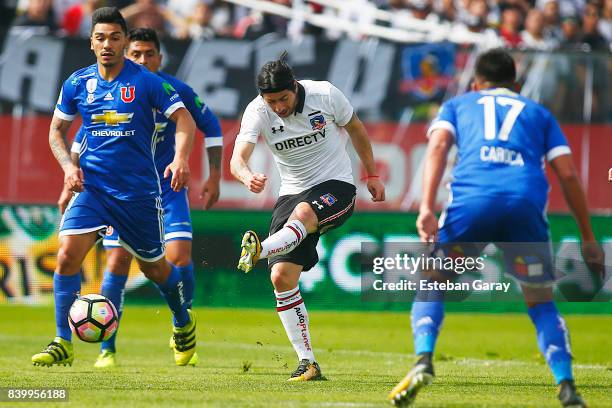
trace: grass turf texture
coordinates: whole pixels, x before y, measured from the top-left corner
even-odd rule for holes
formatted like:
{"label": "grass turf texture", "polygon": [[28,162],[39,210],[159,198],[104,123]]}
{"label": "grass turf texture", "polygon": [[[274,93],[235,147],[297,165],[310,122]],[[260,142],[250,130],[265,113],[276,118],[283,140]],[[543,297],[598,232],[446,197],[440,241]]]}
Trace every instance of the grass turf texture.
{"label": "grass turf texture", "polygon": [[[268,407],[387,407],[386,395],[414,362],[408,314],[396,313],[310,312],[310,319],[316,356],[328,381],[305,383],[285,383],[286,378],[297,365],[297,360],[274,310],[219,309],[198,309],[198,349],[200,364],[196,368],[174,366],[171,350],[167,346],[170,329],[170,314],[165,308],[128,306],[120,330],[116,369],[102,371],[92,368],[99,346],[75,341],[75,361],[72,367],[32,367],[29,357],[53,339],[54,330],[53,310],[49,307],[1,306],[0,311],[0,387],[68,387],[69,403],[44,404],[43,406],[115,406],[130,407],[173,406]],[[537,351],[534,330],[526,314],[452,314],[447,314],[436,357],[436,381],[418,396],[415,407],[557,407],[556,388],[544,362]],[[577,384],[590,407],[612,407],[612,351],[610,347],[612,335],[612,316],[566,316],[571,333]],[[20,403],[18,407],[41,406],[40,403]]]}

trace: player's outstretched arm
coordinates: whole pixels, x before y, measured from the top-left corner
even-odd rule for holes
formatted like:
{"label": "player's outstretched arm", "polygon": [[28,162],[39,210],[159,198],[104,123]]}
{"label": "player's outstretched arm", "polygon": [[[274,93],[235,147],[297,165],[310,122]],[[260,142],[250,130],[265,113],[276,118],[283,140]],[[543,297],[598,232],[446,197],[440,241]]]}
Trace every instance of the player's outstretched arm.
{"label": "player's outstretched arm", "polygon": [[422,241],[429,242],[435,241],[437,235],[438,223],[434,210],[437,192],[446,166],[448,153],[453,143],[453,135],[448,130],[442,129],[436,129],[431,133],[424,161],[423,184],[423,197],[420,205],[419,214],[417,220],[417,230]]}
{"label": "player's outstretched arm", "polygon": [[230,163],[230,167],[232,175],[246,186],[251,192],[258,193],[262,192],[265,187],[267,178],[264,174],[258,173],[253,173],[248,166],[248,162],[255,148],[255,144],[248,142],[239,142],[237,141],[234,146],[232,157]]}
{"label": "player's outstretched arm", "polygon": [[168,177],[172,172],[171,188],[175,191],[179,191],[186,186],[189,180],[190,172],[188,160],[192,150],[193,146],[195,131],[195,123],[190,113],[184,108],[178,108],[170,117],[176,124],[175,142],[176,148],[173,162],[168,165],[164,172],[164,177]]}
{"label": "player's outstretched arm", "polygon": [[555,157],[550,163],[559,181],[566,201],[577,223],[582,239],[582,252],[585,262],[591,271],[598,274],[603,278],[605,272],[604,261],[604,252],[597,242],[591,227],[590,218],[586,197],[581,185],[580,180],[570,154]]}
{"label": "player's outstretched arm", "polygon": [[379,202],[385,200],[385,189],[376,172],[376,168],[371,144],[365,127],[355,113],[344,127],[347,131],[351,139],[351,141],[367,173],[366,181],[368,190],[372,196],[372,201]]}
{"label": "player's outstretched arm", "polygon": [[83,191],[83,182],[84,180],[82,170],[72,162],[66,136],[71,125],[72,121],[62,119],[54,115],[51,122],[49,134],[49,144],[54,156],[64,171],[64,185],[71,191],[78,192]]}

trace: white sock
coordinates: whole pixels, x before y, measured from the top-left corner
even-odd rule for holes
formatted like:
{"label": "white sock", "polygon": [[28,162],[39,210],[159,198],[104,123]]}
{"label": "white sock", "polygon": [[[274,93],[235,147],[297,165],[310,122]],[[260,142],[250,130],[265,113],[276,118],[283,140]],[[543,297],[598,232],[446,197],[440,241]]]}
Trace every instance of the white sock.
{"label": "white sock", "polygon": [[262,249],[260,259],[266,258],[272,255],[281,255],[290,252],[297,247],[302,240],[306,237],[307,233],[305,226],[298,220],[289,220],[281,230],[271,235],[261,243]]}
{"label": "white sock", "polygon": [[310,339],[308,313],[306,309],[298,287],[285,292],[275,292],[278,314],[290,341],[300,360],[307,359],[311,362],[315,361]]}

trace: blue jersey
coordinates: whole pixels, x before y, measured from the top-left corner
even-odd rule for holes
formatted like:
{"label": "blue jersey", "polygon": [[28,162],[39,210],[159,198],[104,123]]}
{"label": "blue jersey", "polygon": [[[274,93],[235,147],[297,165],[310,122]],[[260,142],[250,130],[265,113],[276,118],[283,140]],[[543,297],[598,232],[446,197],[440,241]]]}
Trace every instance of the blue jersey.
{"label": "blue jersey", "polygon": [[[221,129],[218,118],[200,99],[193,89],[183,82],[172,76],[162,72],[156,73],[165,81],[171,84],[180,96],[185,106],[192,116],[197,126],[205,134],[205,147],[223,146]],[[173,160],[175,151],[175,138],[176,126],[174,122],[169,120],[164,116],[158,113],[156,118],[157,136],[157,145],[155,159],[156,164],[159,175],[162,177],[165,169]]]}
{"label": "blue jersey", "polygon": [[428,135],[435,129],[447,129],[453,134],[458,147],[457,162],[452,173],[451,192],[453,201],[459,199],[480,196],[501,196],[527,199],[543,210],[546,204],[549,187],[544,170],[544,158],[550,161],[559,156],[571,153],[566,140],[555,118],[544,107],[529,99],[503,88],[498,88],[476,92],[471,92],[454,98],[444,103],[428,131]]}
{"label": "blue jersey", "polygon": [[85,188],[90,187],[106,192],[119,199],[126,200],[137,200],[160,194],[161,190],[154,160],[155,148],[155,122],[156,110],[162,112],[167,117],[184,105],[180,97],[171,85],[145,68],[126,59],[122,70],[112,82],[107,82],[99,75],[97,64],[76,71],[64,82],[54,114],[63,120],[73,120],[77,112],[82,116],[84,137],[81,151],[80,164],[84,174]]}
{"label": "blue jersey", "polygon": [[[191,87],[171,75],[161,72],[156,73],[174,88],[181,98],[185,106],[192,116],[197,126],[205,134],[205,147],[223,146],[221,129],[219,121],[215,114],[201,100]],[[157,111],[156,118],[156,137],[155,162],[159,176],[162,177],[166,167],[173,161],[175,150],[175,140],[176,124]],[[74,140],[72,152],[81,153],[83,146],[82,140],[85,133],[81,127]]]}

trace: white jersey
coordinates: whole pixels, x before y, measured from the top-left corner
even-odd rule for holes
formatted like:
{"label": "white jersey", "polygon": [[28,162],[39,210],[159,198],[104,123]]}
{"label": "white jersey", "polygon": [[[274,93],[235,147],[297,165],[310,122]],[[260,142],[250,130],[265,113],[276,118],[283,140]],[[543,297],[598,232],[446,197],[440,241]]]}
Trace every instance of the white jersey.
{"label": "white jersey", "polygon": [[281,118],[271,110],[260,95],[250,102],[242,117],[240,132],[236,138],[236,142],[256,143],[260,134],[262,135],[273,154],[281,179],[279,196],[297,194],[325,181],[338,180],[354,184],[350,159],[346,150],[346,138],[340,134],[341,128],[349,122],[353,114],[353,108],[343,93],[327,81],[302,80],[298,82],[297,104],[294,114],[286,118]]}

